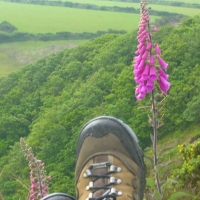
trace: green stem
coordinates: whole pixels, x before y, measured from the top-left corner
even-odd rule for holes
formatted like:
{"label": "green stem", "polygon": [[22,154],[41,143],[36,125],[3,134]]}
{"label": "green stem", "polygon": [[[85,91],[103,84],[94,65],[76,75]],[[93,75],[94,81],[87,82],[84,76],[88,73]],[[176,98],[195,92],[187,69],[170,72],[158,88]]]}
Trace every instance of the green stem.
{"label": "green stem", "polygon": [[152,108],[153,122],[154,138],[153,142],[154,158],[154,163],[155,177],[157,185],[158,192],[161,194],[162,194],[160,182],[158,172],[156,168],[157,164],[158,166],[157,151],[157,117],[156,108],[154,94],[154,89],[152,92]]}

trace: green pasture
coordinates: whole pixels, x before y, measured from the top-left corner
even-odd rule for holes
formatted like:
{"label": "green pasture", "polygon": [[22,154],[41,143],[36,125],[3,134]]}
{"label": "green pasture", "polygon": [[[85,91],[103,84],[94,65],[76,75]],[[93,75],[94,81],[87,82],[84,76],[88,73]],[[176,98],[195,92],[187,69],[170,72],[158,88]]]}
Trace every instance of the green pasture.
{"label": "green pasture", "polygon": [[[32,33],[53,33],[65,31],[74,32],[95,32],[99,30],[105,30],[110,29],[132,31],[138,27],[140,17],[139,14],[118,13],[112,12],[99,11],[76,9],[70,8],[46,6],[26,4],[11,3],[2,1],[0,1],[0,23],[5,20],[11,23],[18,28],[18,31]],[[11,72],[15,71],[21,67],[63,49],[74,45],[74,42],[70,41],[53,41],[49,42],[31,41],[26,42],[19,42],[0,44],[0,77],[6,76]],[[81,42],[75,40],[75,44]],[[153,20],[157,19],[153,16]]]}
{"label": "green pasture", "polygon": [[84,40],[80,40],[72,41],[67,40],[63,41],[51,41],[47,42],[37,41],[17,42],[8,43],[2,44],[0,44],[0,77],[6,76],[10,73],[14,71],[16,71],[21,67],[30,63],[34,62],[39,59],[62,50],[66,48],[71,48],[76,46],[79,44],[84,42]]}
{"label": "green pasture", "polygon": [[[200,1],[198,0],[173,0],[173,2],[181,2],[193,4],[192,3],[200,4]],[[121,2],[117,0],[116,1],[112,0],[101,0],[101,1],[106,2],[104,1],[111,2],[117,2],[127,4],[129,4],[129,2]],[[89,1],[90,1],[93,2],[99,2],[100,0],[90,0]],[[88,2],[88,1],[89,0],[87,0],[86,1],[84,0],[79,0],[83,2]],[[170,0],[159,0],[162,1],[172,1]],[[150,3],[148,4],[151,4],[151,0],[147,1]],[[73,0],[71,0],[71,2],[76,2]],[[70,1],[68,0],[62,0],[65,1]]]}
{"label": "green pasture", "polygon": [[[200,1],[198,0],[173,0],[173,2],[179,2],[192,3],[190,4],[195,3],[200,4]],[[111,2],[109,1],[116,2],[121,2],[118,0],[100,0],[103,1],[108,1]],[[162,1],[172,1],[170,0],[159,0]],[[90,0],[94,2],[95,1],[100,1],[98,0]],[[73,0],[71,0],[71,2],[76,2]],[[88,2],[83,0],[82,0],[82,2]],[[151,3],[151,0],[147,1],[150,3]],[[70,1],[68,0],[62,0],[65,1]],[[127,2],[122,2],[125,3],[129,3]],[[53,1],[55,0],[51,0]]]}
{"label": "green pasture", "polygon": [[[150,0],[148,5],[152,7],[152,10],[163,11],[176,13],[180,14],[184,14],[190,16],[194,16],[200,14],[200,9],[191,8],[181,7],[170,6],[162,5],[155,5],[150,3]],[[66,0],[70,2],[81,3],[88,4],[92,4],[100,6],[112,6],[125,7],[129,7],[140,8],[140,4],[139,3],[123,2],[112,1],[100,0]],[[200,4],[200,0],[198,0],[199,2]],[[179,0],[181,1],[183,0]]]}
{"label": "green pasture", "polygon": [[[105,30],[110,29],[131,31],[137,28],[140,18],[139,14],[101,11],[79,9],[60,7],[46,6],[27,4],[9,3],[11,2],[0,1],[0,23],[5,20],[11,23],[18,28],[18,31],[32,33],[53,33],[65,31],[74,32],[95,32],[99,30]],[[48,42],[34,41],[29,41],[27,42],[19,42],[0,44],[0,77],[6,76],[11,72],[15,71],[21,67],[65,48],[69,48],[78,44],[82,41],[52,41]],[[139,8],[139,3],[133,3],[119,2],[100,0],[73,0],[73,2],[95,4],[101,6],[108,6],[131,7]],[[200,13],[200,9],[185,8],[177,7],[154,5],[151,5],[153,9],[163,11],[182,13],[190,16],[195,15]],[[151,20],[153,21],[159,17],[151,16]],[[191,2],[195,3],[195,0],[191,0]],[[188,0],[181,0],[186,2]]]}
{"label": "green pasture", "polygon": [[[110,29],[131,31],[135,29],[138,25],[140,16],[137,14],[126,13],[101,11],[91,10],[77,9],[61,7],[46,6],[29,4],[22,4],[6,2],[0,1],[0,22],[5,20],[11,23],[19,29],[17,30],[21,32],[36,33],[53,33],[65,31],[74,32],[95,32],[99,30],[106,30]],[[152,17],[153,21],[157,17]]]}
{"label": "green pasture", "polygon": [[[174,2],[178,2],[191,3],[192,4],[193,3],[200,4],[200,0],[174,0]],[[170,1],[168,0],[160,0],[163,1]]]}

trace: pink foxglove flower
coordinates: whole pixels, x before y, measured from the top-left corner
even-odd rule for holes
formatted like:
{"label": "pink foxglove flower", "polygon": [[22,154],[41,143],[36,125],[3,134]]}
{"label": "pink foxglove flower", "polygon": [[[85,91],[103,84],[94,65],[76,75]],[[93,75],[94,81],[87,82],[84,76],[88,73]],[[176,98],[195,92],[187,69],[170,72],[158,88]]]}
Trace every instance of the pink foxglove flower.
{"label": "pink foxglove flower", "polygon": [[[135,80],[137,84],[135,92],[136,97],[138,100],[142,100],[146,95],[148,93],[153,91],[154,89],[155,82],[157,81],[159,85],[161,91],[165,93],[169,90],[170,86],[170,83],[166,80],[168,80],[168,75],[161,69],[165,69],[169,66],[168,65],[161,57],[161,52],[160,48],[158,44],[153,44],[151,31],[150,28],[151,28],[150,23],[150,17],[148,11],[147,5],[147,1],[145,0],[141,0],[141,4],[140,15],[141,16],[137,38],[139,43],[137,46],[136,57],[134,57],[134,63],[135,61],[133,73],[134,73],[134,80]],[[158,32],[158,28],[154,25],[153,28],[155,32]]]}
{"label": "pink foxglove flower", "polygon": [[32,184],[31,187],[33,190],[37,188],[38,188],[37,184]]}
{"label": "pink foxglove flower", "polygon": [[156,43],[155,48],[156,54],[161,55],[161,51],[159,45],[157,44]]}
{"label": "pink foxglove flower", "polygon": [[152,54],[151,53],[149,62],[151,66],[154,66],[155,63],[154,54]]}
{"label": "pink foxglove flower", "polygon": [[144,60],[148,57],[149,51],[147,49],[142,56],[142,60],[143,58]]}
{"label": "pink foxglove flower", "polygon": [[168,89],[169,91],[170,84],[166,79],[161,76],[160,75],[159,81],[159,85],[161,90],[165,93],[167,93]]}
{"label": "pink foxglove flower", "polygon": [[151,50],[152,46],[152,42],[150,40],[147,44],[146,50],[149,50],[147,51]]}
{"label": "pink foxglove flower", "polygon": [[137,68],[140,69],[144,69],[145,65],[145,60],[142,59],[139,64]]}
{"label": "pink foxglove flower", "polygon": [[159,76],[162,76],[164,79],[168,80],[169,75],[165,74],[165,72],[160,68],[158,69],[159,73]]}
{"label": "pink foxglove flower", "polygon": [[47,184],[50,179],[49,177],[46,177],[46,174],[44,168],[44,164],[41,160],[37,160],[34,156],[32,152],[32,150],[28,145],[22,137],[20,140],[20,142],[21,148],[24,153],[26,158],[29,162],[30,172],[30,178],[31,184],[29,194],[30,194],[29,199],[32,200],[40,200],[40,199],[48,194],[48,188]]}
{"label": "pink foxglove flower", "polygon": [[145,68],[141,76],[142,80],[142,81],[146,81],[147,80],[149,76],[149,72],[150,68],[148,64],[146,64]]}
{"label": "pink foxglove flower", "polygon": [[168,65],[159,55],[158,57],[158,61],[161,67],[163,67],[165,70],[168,66]]}
{"label": "pink foxglove flower", "polygon": [[154,88],[154,82],[149,79],[147,81],[146,88],[147,92],[152,92],[152,91]]}
{"label": "pink foxglove flower", "polygon": [[155,25],[154,27],[154,31],[157,32],[159,31],[157,27]]}
{"label": "pink foxglove flower", "polygon": [[34,199],[35,195],[36,194],[32,193],[29,198],[32,200]]}
{"label": "pink foxglove flower", "polygon": [[157,78],[157,76],[155,67],[154,66],[150,68],[149,78],[153,83]]}

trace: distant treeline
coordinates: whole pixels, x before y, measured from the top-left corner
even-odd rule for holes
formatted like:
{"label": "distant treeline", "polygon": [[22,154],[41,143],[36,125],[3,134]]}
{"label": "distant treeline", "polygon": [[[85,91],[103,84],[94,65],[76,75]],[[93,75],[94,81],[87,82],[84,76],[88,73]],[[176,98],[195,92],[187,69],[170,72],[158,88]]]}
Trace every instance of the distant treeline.
{"label": "distant treeline", "polygon": [[180,22],[183,17],[179,15],[175,15],[177,16],[165,16],[155,20],[155,22],[153,24],[158,27],[164,26],[168,24],[176,25],[180,23]]}
{"label": "distant treeline", "polygon": [[[140,9],[139,8],[129,7],[107,6],[100,6],[92,4],[75,3],[67,1],[66,2],[60,1],[50,1],[32,0],[27,0],[29,1],[23,0],[4,0],[6,1],[22,3],[26,3],[44,5],[53,6],[66,7],[82,9],[96,10],[107,11],[116,12],[135,13],[140,13]],[[164,17],[162,16],[169,17],[175,17],[180,16],[181,18],[185,16],[186,15],[176,13],[172,13],[164,11],[151,10],[151,15],[159,16]]]}
{"label": "distant treeline", "polygon": [[11,42],[21,41],[38,40],[42,41],[61,40],[71,40],[90,39],[101,36],[102,35],[107,33],[122,34],[126,33],[126,31],[124,30],[115,30],[109,29],[106,31],[98,31],[94,33],[90,32],[73,33],[71,32],[58,32],[54,34],[53,33],[39,34],[33,34],[29,33],[19,32],[8,33],[0,31],[0,43]]}
{"label": "distant treeline", "polygon": [[[175,1],[171,1],[151,0],[151,4],[161,5],[174,6],[180,7],[195,8],[200,8],[200,4],[194,3],[188,3]],[[108,0],[111,1],[126,2],[131,2],[138,3],[141,1],[139,0]]]}

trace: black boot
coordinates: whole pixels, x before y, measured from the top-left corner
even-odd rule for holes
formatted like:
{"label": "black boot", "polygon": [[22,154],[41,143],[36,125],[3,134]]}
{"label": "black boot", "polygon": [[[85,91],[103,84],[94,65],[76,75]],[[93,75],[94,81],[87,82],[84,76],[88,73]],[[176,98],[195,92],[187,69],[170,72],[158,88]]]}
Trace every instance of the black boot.
{"label": "black boot", "polygon": [[54,194],[50,194],[42,198],[41,200],[77,200],[75,198],[67,194],[63,193],[52,193]]}

